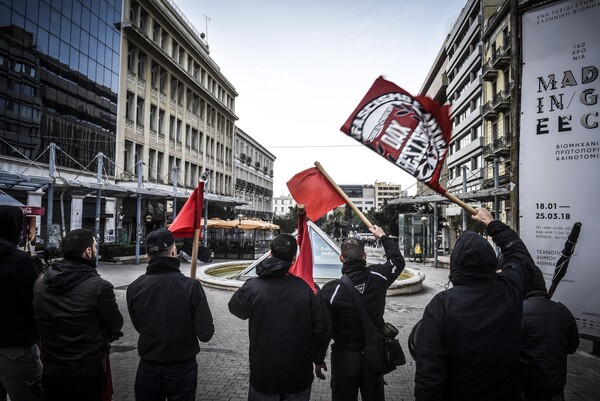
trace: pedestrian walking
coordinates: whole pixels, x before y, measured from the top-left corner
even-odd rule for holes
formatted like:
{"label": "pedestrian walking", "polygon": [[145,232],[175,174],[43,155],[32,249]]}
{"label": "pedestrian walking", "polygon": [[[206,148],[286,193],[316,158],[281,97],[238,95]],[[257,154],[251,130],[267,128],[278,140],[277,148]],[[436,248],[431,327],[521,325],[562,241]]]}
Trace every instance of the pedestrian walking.
{"label": "pedestrian walking", "polygon": [[38,271],[30,254],[24,252],[17,249],[23,226],[23,216],[20,208],[12,206],[0,206],[0,328],[0,395],[0,399],[6,400],[6,395],[10,396],[11,401],[42,400],[42,367],[35,334],[35,323],[33,307],[33,288],[38,275]]}
{"label": "pedestrian walking", "polygon": [[45,400],[50,401],[98,401],[102,400],[107,378],[107,359],[111,342],[122,336],[123,317],[119,310],[112,284],[100,277],[96,270],[97,243],[93,232],[85,229],[77,229],[68,233],[61,242],[61,249],[65,259],[53,262],[35,284],[33,305],[41,342],[43,366],[43,387]]}
{"label": "pedestrian walking", "polygon": [[497,257],[490,243],[477,233],[466,230],[457,240],[450,262],[450,277],[453,287],[435,295],[425,310],[418,331],[415,335],[414,351],[416,359],[415,390],[416,400],[457,400],[518,401],[521,397],[518,380],[519,356],[523,302],[528,281],[540,274],[523,242],[513,230],[503,223],[494,219],[486,208],[478,208],[474,219],[485,224],[488,233],[500,248],[504,257],[504,269],[496,274]]}
{"label": "pedestrian walking", "polygon": [[331,323],[329,314],[323,299],[315,294],[306,281],[288,273],[297,253],[296,239],[291,234],[280,234],[271,241],[271,257],[265,259],[256,268],[258,277],[250,279],[239,289],[235,292],[228,304],[230,312],[241,319],[249,319],[249,337],[250,383],[248,401],[269,401],[273,400],[304,401],[309,400],[313,381],[313,363],[317,366],[323,365],[328,342],[331,334]]}
{"label": "pedestrian walking", "polygon": [[[357,401],[359,390],[363,400],[378,401],[385,399],[383,375],[370,372],[363,360],[363,350],[366,346],[362,321],[353,298],[341,280],[337,278],[324,285],[321,293],[329,308],[333,323],[333,339],[331,361],[332,376],[331,381],[332,401]],[[364,244],[360,240],[352,238],[342,242],[340,260],[343,264],[342,273],[350,278],[375,327],[382,329],[385,323],[383,319],[387,290],[405,268],[405,261],[396,242],[387,236],[381,227],[374,226],[370,230],[376,238],[383,245],[387,261],[381,264],[367,266]]]}
{"label": "pedestrian walking", "polygon": [[146,272],[128,286],[126,294],[128,310],[134,328],[139,332],[138,351],[140,357],[135,383],[135,395],[137,401],[181,400],[192,401],[196,399],[198,368],[196,357],[200,350],[199,341],[208,342],[214,334],[213,319],[203,287],[199,281],[185,276],[180,270],[180,262],[172,233],[165,229],[158,229],[149,233],[144,242],[147,253],[150,259]]}

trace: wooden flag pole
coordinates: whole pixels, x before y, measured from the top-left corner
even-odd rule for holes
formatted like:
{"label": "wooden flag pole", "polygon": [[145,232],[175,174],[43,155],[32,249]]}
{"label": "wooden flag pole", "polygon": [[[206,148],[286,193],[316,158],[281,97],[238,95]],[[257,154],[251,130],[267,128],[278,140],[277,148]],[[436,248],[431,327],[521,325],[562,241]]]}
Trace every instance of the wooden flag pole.
{"label": "wooden flag pole", "polygon": [[[194,214],[194,235],[193,239],[191,268],[190,273],[190,277],[194,279],[196,278],[197,265],[200,234],[201,227],[202,225],[200,216],[202,216],[202,210],[204,198],[204,193],[202,199],[202,203],[199,202],[199,195],[200,194],[196,193],[196,202],[194,206],[195,213]],[[196,189],[197,191],[200,184],[199,182]],[[205,191],[205,187],[203,185],[203,191]]]}
{"label": "wooden flag pole", "polygon": [[472,207],[452,194],[448,192],[446,192],[442,195],[444,196],[451,201],[461,207],[472,215],[476,215],[477,211]]}
{"label": "wooden flag pole", "polygon": [[314,164],[316,167],[331,184],[336,190],[344,199],[346,202],[354,211],[368,228],[373,228],[373,225],[366,217],[356,206],[345,193],[334,181],[326,172],[317,160]]}
{"label": "wooden flag pole", "polygon": [[194,279],[196,278],[197,265],[198,255],[198,250],[200,235],[200,228],[196,228],[194,231],[193,243],[192,252],[191,258],[192,258],[191,264],[190,277]]}

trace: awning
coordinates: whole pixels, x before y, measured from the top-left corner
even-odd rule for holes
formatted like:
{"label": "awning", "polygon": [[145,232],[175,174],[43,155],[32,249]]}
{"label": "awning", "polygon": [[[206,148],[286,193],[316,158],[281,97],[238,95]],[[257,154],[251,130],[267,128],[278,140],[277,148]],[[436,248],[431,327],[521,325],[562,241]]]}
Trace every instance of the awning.
{"label": "awning", "polygon": [[[455,194],[456,197],[466,202],[474,201],[485,202],[493,201],[495,197],[499,197],[501,199],[509,199],[510,195],[510,188],[506,185],[505,187],[488,189],[458,194]],[[436,194],[435,195],[421,196],[412,196],[396,198],[388,201],[388,204],[403,204],[426,203],[430,203],[437,202],[443,204],[450,204],[452,202],[442,195]]]}
{"label": "awning", "polygon": [[6,193],[0,190],[0,205],[16,206],[20,208],[25,216],[43,216],[45,212],[45,208],[37,206],[28,206],[23,204]]}
{"label": "awning", "polygon": [[[108,182],[85,181],[74,179],[69,180],[61,177],[62,186],[55,183],[54,188],[57,193],[63,192],[73,196],[82,196],[95,195],[96,191],[101,189],[103,197],[122,198],[136,197],[139,193],[143,199],[171,199],[175,198],[180,199],[187,200],[192,193],[192,189],[178,188],[175,194],[171,191],[166,190],[153,183],[144,182],[141,188],[138,187],[136,182],[120,183],[119,185]],[[22,191],[36,191],[53,183],[52,178],[48,177],[31,176],[23,174],[17,174],[0,169],[0,188]],[[206,200],[224,206],[237,206],[250,204],[250,202],[242,198],[238,197],[208,193],[205,197]]]}

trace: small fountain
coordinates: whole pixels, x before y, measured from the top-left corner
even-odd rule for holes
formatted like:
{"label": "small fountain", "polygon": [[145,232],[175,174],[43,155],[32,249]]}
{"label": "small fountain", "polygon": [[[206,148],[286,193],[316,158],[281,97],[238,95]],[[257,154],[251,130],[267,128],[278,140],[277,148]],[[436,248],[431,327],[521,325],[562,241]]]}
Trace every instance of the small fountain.
{"label": "small fountain", "polygon": [[[199,267],[197,277],[205,286],[233,291],[242,286],[245,280],[256,276],[255,268],[261,261],[269,256],[268,252],[256,260],[244,262],[238,261],[217,263]],[[341,262],[339,261],[340,249],[337,243],[312,222],[308,221],[313,257],[313,275],[316,283],[320,285],[341,276]],[[398,280],[396,280],[388,290],[387,296],[417,293],[423,289],[422,283],[425,277],[423,273],[417,270],[405,268]],[[382,248],[366,248],[368,264],[382,263],[385,259]]]}

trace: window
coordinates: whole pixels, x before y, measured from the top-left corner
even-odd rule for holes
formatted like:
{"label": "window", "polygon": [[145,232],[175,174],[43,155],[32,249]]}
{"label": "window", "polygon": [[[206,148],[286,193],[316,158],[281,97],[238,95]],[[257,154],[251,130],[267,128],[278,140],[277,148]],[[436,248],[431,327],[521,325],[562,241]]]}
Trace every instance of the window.
{"label": "window", "polygon": [[175,100],[177,91],[178,89],[178,82],[176,79],[172,78],[171,77],[170,93],[171,99],[174,100]]}
{"label": "window", "polygon": [[164,135],[164,122],[165,112],[164,110],[160,110],[159,113],[158,125],[159,133],[163,135]]}
{"label": "window", "polygon": [[134,71],[134,67],[135,57],[137,52],[137,48],[133,47],[128,48],[127,61],[127,70],[132,72]]}
{"label": "window", "polygon": [[173,116],[170,117],[169,128],[169,139],[174,140],[175,138],[175,117]]}
{"label": "window", "polygon": [[162,152],[158,152],[157,154],[156,167],[156,172],[157,176],[156,177],[158,181],[162,182],[162,172],[164,159],[164,155]]}
{"label": "window", "polygon": [[127,90],[126,99],[126,116],[125,114],[126,119],[131,121],[133,120],[134,94],[128,91]]}
{"label": "window", "polygon": [[152,37],[153,41],[157,43],[160,47],[161,41],[160,43],[161,37],[161,27],[155,20],[153,27],[153,32]]}
{"label": "window", "polygon": [[156,160],[156,150],[152,149],[149,149],[148,162],[148,174],[149,180],[153,180],[156,179],[156,168],[155,164]]}
{"label": "window", "polygon": [[136,107],[136,123],[141,126],[145,125],[144,124],[144,99],[139,97],[137,98]]}
{"label": "window", "polygon": [[147,57],[145,53],[139,52],[138,59],[137,73],[139,77],[144,78],[145,73],[146,69],[146,63]]}
{"label": "window", "polygon": [[167,71],[161,68],[160,70],[159,87],[160,92],[164,94],[165,92],[167,76]]}
{"label": "window", "polygon": [[159,86],[160,72],[160,65],[154,62],[152,62],[151,71],[151,82],[152,86],[156,88]]}
{"label": "window", "polygon": [[191,134],[191,143],[192,149],[197,150],[198,148],[198,130],[196,129],[192,129]]}
{"label": "window", "polygon": [[157,110],[158,112],[157,106],[153,105],[151,105],[150,114],[150,129],[154,131],[156,131],[157,121],[156,122],[157,114]]}
{"label": "window", "polygon": [[172,58],[178,61],[178,60],[179,44],[175,41],[173,39],[172,44],[172,50],[171,54]]}

